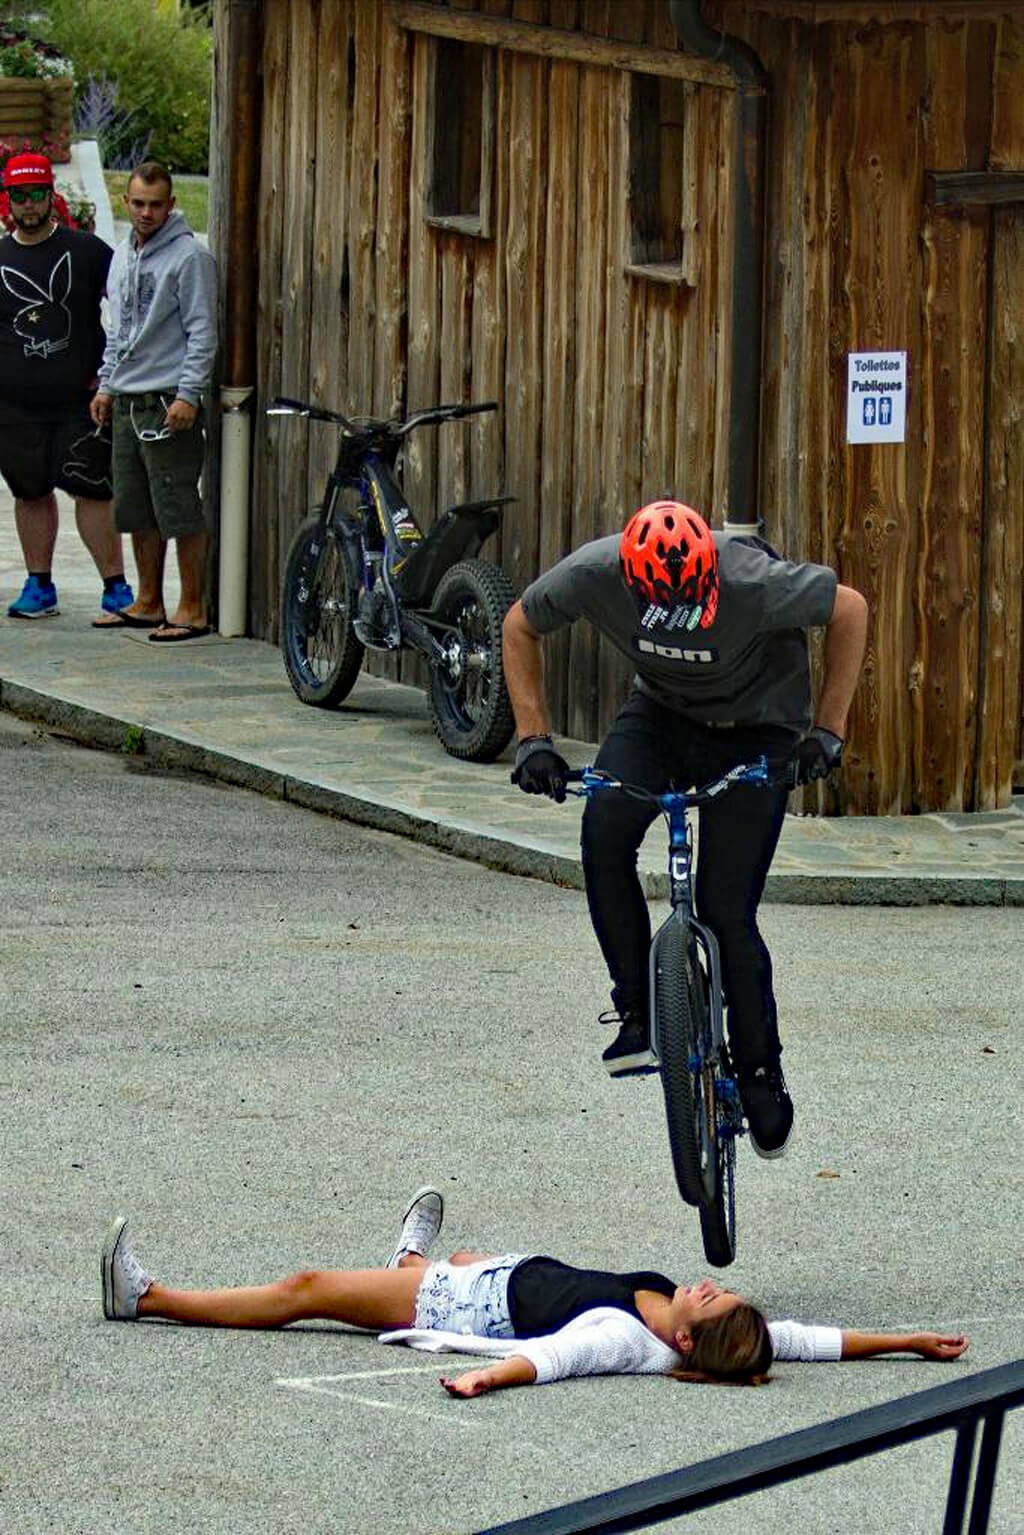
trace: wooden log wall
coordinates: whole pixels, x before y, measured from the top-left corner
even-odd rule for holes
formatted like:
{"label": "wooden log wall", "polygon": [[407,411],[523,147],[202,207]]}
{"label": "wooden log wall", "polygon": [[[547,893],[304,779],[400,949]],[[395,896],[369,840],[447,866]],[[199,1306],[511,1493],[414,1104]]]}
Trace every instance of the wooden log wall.
{"label": "wooden log wall", "polygon": [[[704,265],[699,285],[657,283],[626,275],[627,73],[603,63],[599,46],[590,61],[496,48],[492,238],[476,238],[425,223],[431,120],[431,38],[395,22],[387,0],[266,0],[259,313],[261,398],[283,391],[352,411],[385,413],[455,399],[497,399],[501,413],[410,438],[404,470],[405,489],[426,523],[448,504],[498,491],[518,497],[491,549],[519,588],[582,540],[617,528],[641,501],[676,488],[697,504],[712,505],[725,473],[724,441],[716,450],[716,430],[729,395],[721,364],[728,319],[721,253],[726,211],[719,184],[731,124],[720,86],[689,85],[688,126],[704,151],[699,163],[701,238],[691,237],[690,266]],[[276,639],[279,585],[287,543],[319,491],[334,441],[327,429],[256,417],[256,532],[252,558],[254,633]],[[441,9],[672,50],[676,40],[665,5],[621,5],[605,0],[456,0]],[[616,656],[582,628],[553,642],[549,661],[555,712],[561,728],[593,737],[625,690],[628,675]],[[370,666],[388,675],[416,679],[415,664],[371,658]]]}
{"label": "wooden log wall", "polygon": [[46,79],[0,77],[0,140],[16,141],[22,138],[39,139],[46,135],[65,146],[69,144],[72,124],[74,83],[68,76]]}
{"label": "wooden log wall", "polygon": [[[1022,289],[1020,247],[1024,206],[934,207],[927,202],[925,173],[1024,169],[1024,110],[1021,103],[1024,19],[1012,5],[832,5],[723,0],[706,8],[711,18],[754,45],[772,78],[761,500],[769,536],[789,553],[831,562],[872,604],[867,668],[856,700],[841,799],[821,797],[824,806],[873,813],[992,808],[1009,802],[1015,762],[1021,758],[1021,584],[1024,494],[1020,414]],[[870,348],[908,350],[907,443],[854,447],[845,443],[846,353]]]}
{"label": "wooden log wall", "polygon": [[[264,0],[263,188],[260,201],[259,382],[261,402],[282,391],[357,413],[387,413],[454,399],[498,399],[501,413],[410,438],[404,485],[424,524],[450,503],[498,491],[519,497],[489,548],[519,588],[584,539],[618,529],[633,508],[656,495],[677,494],[721,520],[727,476],[731,251],[729,176],[736,99],[725,70],[696,60],[686,86],[682,282],[629,273],[629,78],[641,50],[681,59],[665,0],[437,0],[432,11],[454,25],[492,21],[575,34],[575,45],[495,44],[491,229],[477,236],[427,221],[433,46],[419,7],[385,0]],[[924,204],[925,171],[1024,167],[1020,74],[1023,25],[1008,6],[962,21],[947,1],[933,23],[925,0],[904,20],[871,21],[855,7],[707,0],[705,12],[757,47],[772,77],[761,506],[768,534],[788,555],[832,562],[873,606],[869,661],[855,710],[843,798],[822,808],[880,813],[1004,804],[1021,746],[1021,432],[1022,207],[951,212]],[[334,444],[328,429],[256,416],[253,632],[275,639],[282,561],[295,527],[317,496]],[[909,350],[911,385],[906,446],[850,449],[845,443],[845,353],[877,346]],[[550,688],[558,729],[592,739],[606,723],[628,684],[621,662],[580,625],[549,646]],[[373,661],[374,669],[414,679],[408,662]]]}

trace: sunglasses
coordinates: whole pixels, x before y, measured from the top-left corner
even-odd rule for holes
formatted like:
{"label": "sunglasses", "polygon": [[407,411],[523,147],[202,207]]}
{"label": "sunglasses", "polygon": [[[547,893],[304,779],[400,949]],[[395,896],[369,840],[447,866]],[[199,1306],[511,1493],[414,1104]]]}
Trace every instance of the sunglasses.
{"label": "sunglasses", "polygon": [[11,202],[23,202],[40,203],[50,196],[50,188],[46,186],[35,186],[18,189],[9,189],[8,194]]}
{"label": "sunglasses", "polygon": [[[171,428],[166,425],[158,428],[150,427],[139,427],[136,423],[134,413],[134,401],[129,405],[129,417],[136,438],[139,442],[148,443],[154,443],[168,440],[173,434]],[[158,396],[160,403],[166,414],[168,404],[162,394]]]}

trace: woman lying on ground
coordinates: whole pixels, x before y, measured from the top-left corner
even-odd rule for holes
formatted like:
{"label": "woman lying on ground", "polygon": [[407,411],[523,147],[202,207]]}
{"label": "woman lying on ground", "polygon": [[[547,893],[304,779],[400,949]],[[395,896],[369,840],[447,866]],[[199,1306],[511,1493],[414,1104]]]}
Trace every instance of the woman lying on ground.
{"label": "woman lying on ground", "polygon": [[952,1360],[967,1350],[967,1337],[931,1333],[870,1333],[784,1321],[769,1323],[748,1301],[708,1279],[696,1286],[678,1286],[661,1274],[646,1271],[621,1274],[574,1268],[547,1257],[456,1252],[447,1262],[429,1263],[426,1255],[440,1232],[444,1201],[437,1189],[420,1189],[407,1207],[397,1247],[383,1270],[305,1271],[268,1285],[200,1291],[172,1289],[152,1280],[132,1253],[125,1219],[113,1223],[101,1259],[104,1316],[109,1320],[167,1319],[183,1323],[242,1328],[277,1328],[304,1320],[327,1319],[382,1333],[381,1342],[404,1342],[416,1347],[499,1356],[499,1362],[440,1381],[452,1396],[471,1397],[506,1386],[543,1383],[574,1375],[622,1373],[667,1374],[683,1379],[754,1384],[763,1380],[774,1360],[846,1360],[907,1351],[929,1360]]}

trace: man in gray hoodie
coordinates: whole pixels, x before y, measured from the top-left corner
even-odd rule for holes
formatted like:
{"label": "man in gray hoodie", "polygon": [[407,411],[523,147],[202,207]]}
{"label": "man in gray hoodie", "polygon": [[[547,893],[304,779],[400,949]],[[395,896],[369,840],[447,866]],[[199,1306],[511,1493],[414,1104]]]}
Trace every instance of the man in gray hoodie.
{"label": "man in gray hoodie", "polygon": [[[200,400],[211,379],[216,351],[216,271],[212,256],[196,239],[182,214],[176,212],[171,177],[163,166],[150,160],[133,170],[125,197],[133,232],[115,251],[106,286],[112,320],[91,413],[98,424],[113,420],[114,519],[119,532],[131,533],[139,579],[137,599],[103,626],[148,628],[152,642],[173,642],[198,638],[209,632],[204,585],[208,537],[197,487],[205,450]],[[163,598],[163,575],[167,541],[176,540],[181,595],[174,613],[167,615]]]}

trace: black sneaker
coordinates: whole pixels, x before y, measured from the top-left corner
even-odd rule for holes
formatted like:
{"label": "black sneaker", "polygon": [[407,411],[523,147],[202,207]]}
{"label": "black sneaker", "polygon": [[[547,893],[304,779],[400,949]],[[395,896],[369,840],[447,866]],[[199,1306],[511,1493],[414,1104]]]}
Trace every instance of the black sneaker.
{"label": "black sneaker", "polygon": [[602,1060],[611,1076],[652,1073],[657,1070],[651,1048],[649,1025],[638,1015],[627,1013],[622,1015],[612,1012],[601,1015],[599,1022],[606,1024],[619,1024],[619,1029],[615,1040],[602,1054]]}
{"label": "black sneaker", "polygon": [[770,1159],[782,1156],[790,1138],[794,1116],[793,1105],[787,1090],[781,1067],[776,1064],[760,1067],[748,1073],[740,1073],[738,1081],[741,1100],[748,1123],[750,1140],[754,1150],[761,1158]]}

